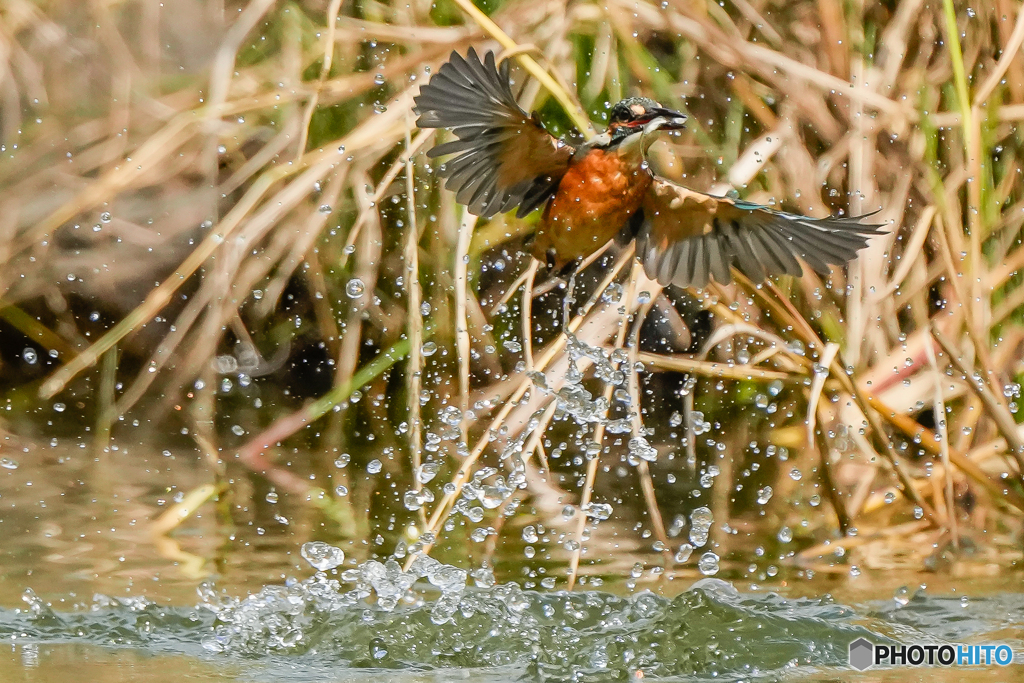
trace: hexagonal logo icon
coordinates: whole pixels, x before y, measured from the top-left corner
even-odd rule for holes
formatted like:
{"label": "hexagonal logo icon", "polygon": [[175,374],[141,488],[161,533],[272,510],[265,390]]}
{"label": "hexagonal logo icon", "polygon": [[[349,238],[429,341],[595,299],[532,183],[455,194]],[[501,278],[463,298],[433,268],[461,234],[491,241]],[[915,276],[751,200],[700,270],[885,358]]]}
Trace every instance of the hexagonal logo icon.
{"label": "hexagonal logo icon", "polygon": [[849,645],[849,662],[852,667],[862,672],[873,665],[873,654],[874,648],[873,643],[862,637],[852,641]]}

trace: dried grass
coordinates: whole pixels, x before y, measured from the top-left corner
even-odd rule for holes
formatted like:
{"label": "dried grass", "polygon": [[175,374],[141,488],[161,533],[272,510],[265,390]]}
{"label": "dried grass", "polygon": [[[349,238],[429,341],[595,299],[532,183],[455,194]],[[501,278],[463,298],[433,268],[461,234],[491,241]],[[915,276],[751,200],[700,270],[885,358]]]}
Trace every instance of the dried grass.
{"label": "dried grass", "polygon": [[[641,349],[639,289],[658,295],[655,285],[629,279],[622,306],[601,303],[601,292],[621,277],[629,251],[604,276],[570,326],[589,347],[628,348],[647,374],[631,379],[634,437],[684,409],[689,464],[706,467],[717,457],[692,432],[695,396],[729,414],[728,396],[782,382],[781,416],[764,420],[770,442],[789,443],[818,474],[807,486],[787,482],[786,467],[769,468],[778,495],[757,511],[734,502],[746,444],[730,442],[731,463],[714,482],[717,522],[738,525],[763,513],[760,529],[800,528],[805,546],[794,561],[810,569],[836,572],[836,562],[814,560],[842,543],[855,556],[879,537],[887,543],[992,543],[1020,532],[1024,498],[1024,436],[1017,418],[1022,373],[1024,158],[1024,9],[1009,0],[970,10],[909,0],[887,3],[711,2],[506,3],[489,18],[466,0],[439,7],[298,3],[188,3],[175,13],[148,2],[35,4],[9,0],[0,9],[0,313],[8,395],[36,388],[43,399],[89,393],[89,376],[102,376],[92,423],[103,427],[130,411],[174,424],[177,406],[194,402],[222,411],[215,392],[219,363],[246,345],[260,361],[244,370],[250,377],[274,370],[264,358],[311,337],[329,349],[332,391],[308,406],[280,402],[270,429],[239,448],[219,449],[314,502],[332,497],[273,461],[275,444],[337,409],[328,444],[352,439],[353,392],[406,391],[383,415],[365,408],[371,432],[396,434],[386,420],[407,422],[407,475],[422,465],[424,439],[445,429],[420,403],[421,390],[432,391],[431,407],[459,406],[459,433],[434,450],[449,465],[451,489],[418,521],[425,551],[438,540],[465,483],[536,419],[522,457],[543,460],[528,470],[538,516],[554,514],[552,499],[584,509],[600,494],[600,469],[618,465],[624,449],[612,446],[579,468],[580,490],[552,482],[543,435],[562,429],[552,402],[568,366],[564,336],[543,320],[551,298],[535,299],[535,268],[514,256],[533,219],[462,220],[419,156],[433,134],[412,131],[412,95],[452,48],[502,49],[532,76],[523,94],[556,129],[573,122],[588,135],[587,118],[624,94],[644,92],[691,113],[692,129],[652,151],[659,172],[691,185],[817,214],[874,211],[893,227],[847,271],[756,287],[747,282],[712,288],[698,299],[719,329],[692,354]],[[683,405],[648,404],[644,386],[682,372],[694,381]],[[670,539],[660,519],[658,474],[637,467],[650,526],[666,552]],[[23,345],[55,353],[46,380],[16,370]],[[516,371],[491,326],[521,345],[525,371],[546,373],[549,394]],[[838,516],[809,518],[804,502],[823,490]],[[581,545],[594,522],[580,512],[565,533]],[[570,586],[584,568],[579,544],[568,555]],[[405,382],[381,384],[401,357]],[[286,294],[308,304],[306,320],[285,304]],[[428,337],[450,356],[420,354]],[[599,422],[587,439],[602,444],[604,425]],[[351,513],[323,508],[344,526]],[[99,310],[107,330],[86,319]],[[609,401],[612,389],[587,379]]]}

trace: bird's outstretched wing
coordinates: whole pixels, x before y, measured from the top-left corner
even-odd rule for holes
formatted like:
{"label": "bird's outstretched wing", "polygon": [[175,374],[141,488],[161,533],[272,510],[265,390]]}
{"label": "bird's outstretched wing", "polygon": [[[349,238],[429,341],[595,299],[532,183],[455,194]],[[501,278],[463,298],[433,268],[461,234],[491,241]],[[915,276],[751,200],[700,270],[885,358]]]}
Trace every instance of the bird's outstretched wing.
{"label": "bird's outstretched wing", "polygon": [[881,233],[880,226],[859,223],[862,217],[836,217],[817,219],[772,210],[753,203],[708,195],[693,191],[656,177],[642,204],[643,219],[637,238],[637,253],[648,275],[665,285],[704,287],[711,276],[722,285],[730,282],[732,265],[757,284],[770,275],[802,275],[802,269],[797,256],[819,274],[828,275],[830,265],[842,265],[853,259],[871,236]]}
{"label": "bird's outstretched wing", "polygon": [[556,139],[544,130],[536,116],[530,116],[519,106],[511,90],[508,59],[497,68],[493,52],[487,52],[482,62],[472,47],[465,59],[455,51],[415,98],[418,128],[451,128],[459,139],[435,147],[427,153],[431,157],[454,154],[437,173],[447,179],[445,187],[456,193],[456,199],[476,215],[487,217],[518,207],[517,215],[523,216],[544,203],[554,192],[574,152],[573,148]]}

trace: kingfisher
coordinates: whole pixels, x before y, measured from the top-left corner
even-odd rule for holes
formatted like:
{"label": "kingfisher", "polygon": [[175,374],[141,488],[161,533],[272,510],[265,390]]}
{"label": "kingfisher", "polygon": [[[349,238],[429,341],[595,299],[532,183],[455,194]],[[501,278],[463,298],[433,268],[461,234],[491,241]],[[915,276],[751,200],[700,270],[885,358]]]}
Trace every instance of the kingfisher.
{"label": "kingfisher", "polygon": [[451,155],[436,172],[472,214],[486,218],[515,209],[518,218],[542,207],[543,213],[530,250],[535,258],[559,275],[605,245],[625,228],[636,241],[636,253],[649,277],[666,286],[705,288],[710,279],[727,285],[733,267],[757,284],[771,275],[803,275],[801,260],[824,277],[830,273],[829,265],[842,265],[853,259],[882,226],[861,224],[862,217],[811,218],[732,198],[715,196],[691,190],[652,173],[646,154],[660,131],[682,130],[688,117],[645,97],[629,97],[612,106],[606,131],[578,145],[548,134],[536,113],[528,114],[518,103],[511,88],[509,59],[497,65],[493,51],[480,58],[472,47],[464,58],[455,50],[414,99],[418,128],[449,128],[457,139],[433,147],[427,154],[431,159]]}

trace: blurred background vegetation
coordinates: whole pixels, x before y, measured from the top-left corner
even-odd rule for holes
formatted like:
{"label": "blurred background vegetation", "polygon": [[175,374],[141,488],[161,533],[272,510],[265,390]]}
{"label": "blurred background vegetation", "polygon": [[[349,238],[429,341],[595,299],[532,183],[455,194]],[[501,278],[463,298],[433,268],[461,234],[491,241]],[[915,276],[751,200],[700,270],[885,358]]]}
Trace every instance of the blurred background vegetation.
{"label": "blurred background vegetation", "polygon": [[[847,574],[855,567],[994,571],[1020,562],[1024,433],[1019,426],[1024,314],[1024,134],[1024,15],[1018,2],[703,0],[505,1],[250,0],[4,1],[0,15],[0,454],[8,464],[47,460],[58,439],[118,467],[100,475],[126,478],[146,460],[122,453],[194,453],[207,476],[176,496],[154,530],[163,535],[206,502],[216,500],[218,529],[264,529],[280,496],[302,513],[302,537],[342,542],[355,557],[429,550],[450,560],[488,562],[516,577],[525,558],[569,585],[581,573],[638,576],[636,565],[686,574],[711,550],[729,572],[763,577],[778,569]],[[563,286],[529,297],[534,272],[521,248],[537,217],[475,220],[441,189],[423,152],[446,134],[415,129],[411,97],[450,52],[474,46],[517,61],[515,88],[555,134],[570,134],[577,104],[599,128],[619,98],[640,93],[691,115],[688,130],[653,147],[656,171],[688,186],[813,215],[872,213],[891,229],[846,270],[754,286],[744,281],[699,292],[663,290],[634,266],[629,246],[613,245],[579,277],[568,313],[574,336],[562,334]],[[217,543],[188,541],[191,572],[202,575],[231,553]],[[551,74],[555,93],[528,77],[525,65]],[[693,539],[708,515],[714,520],[706,548]],[[183,550],[157,544],[164,556],[181,561]]]}

